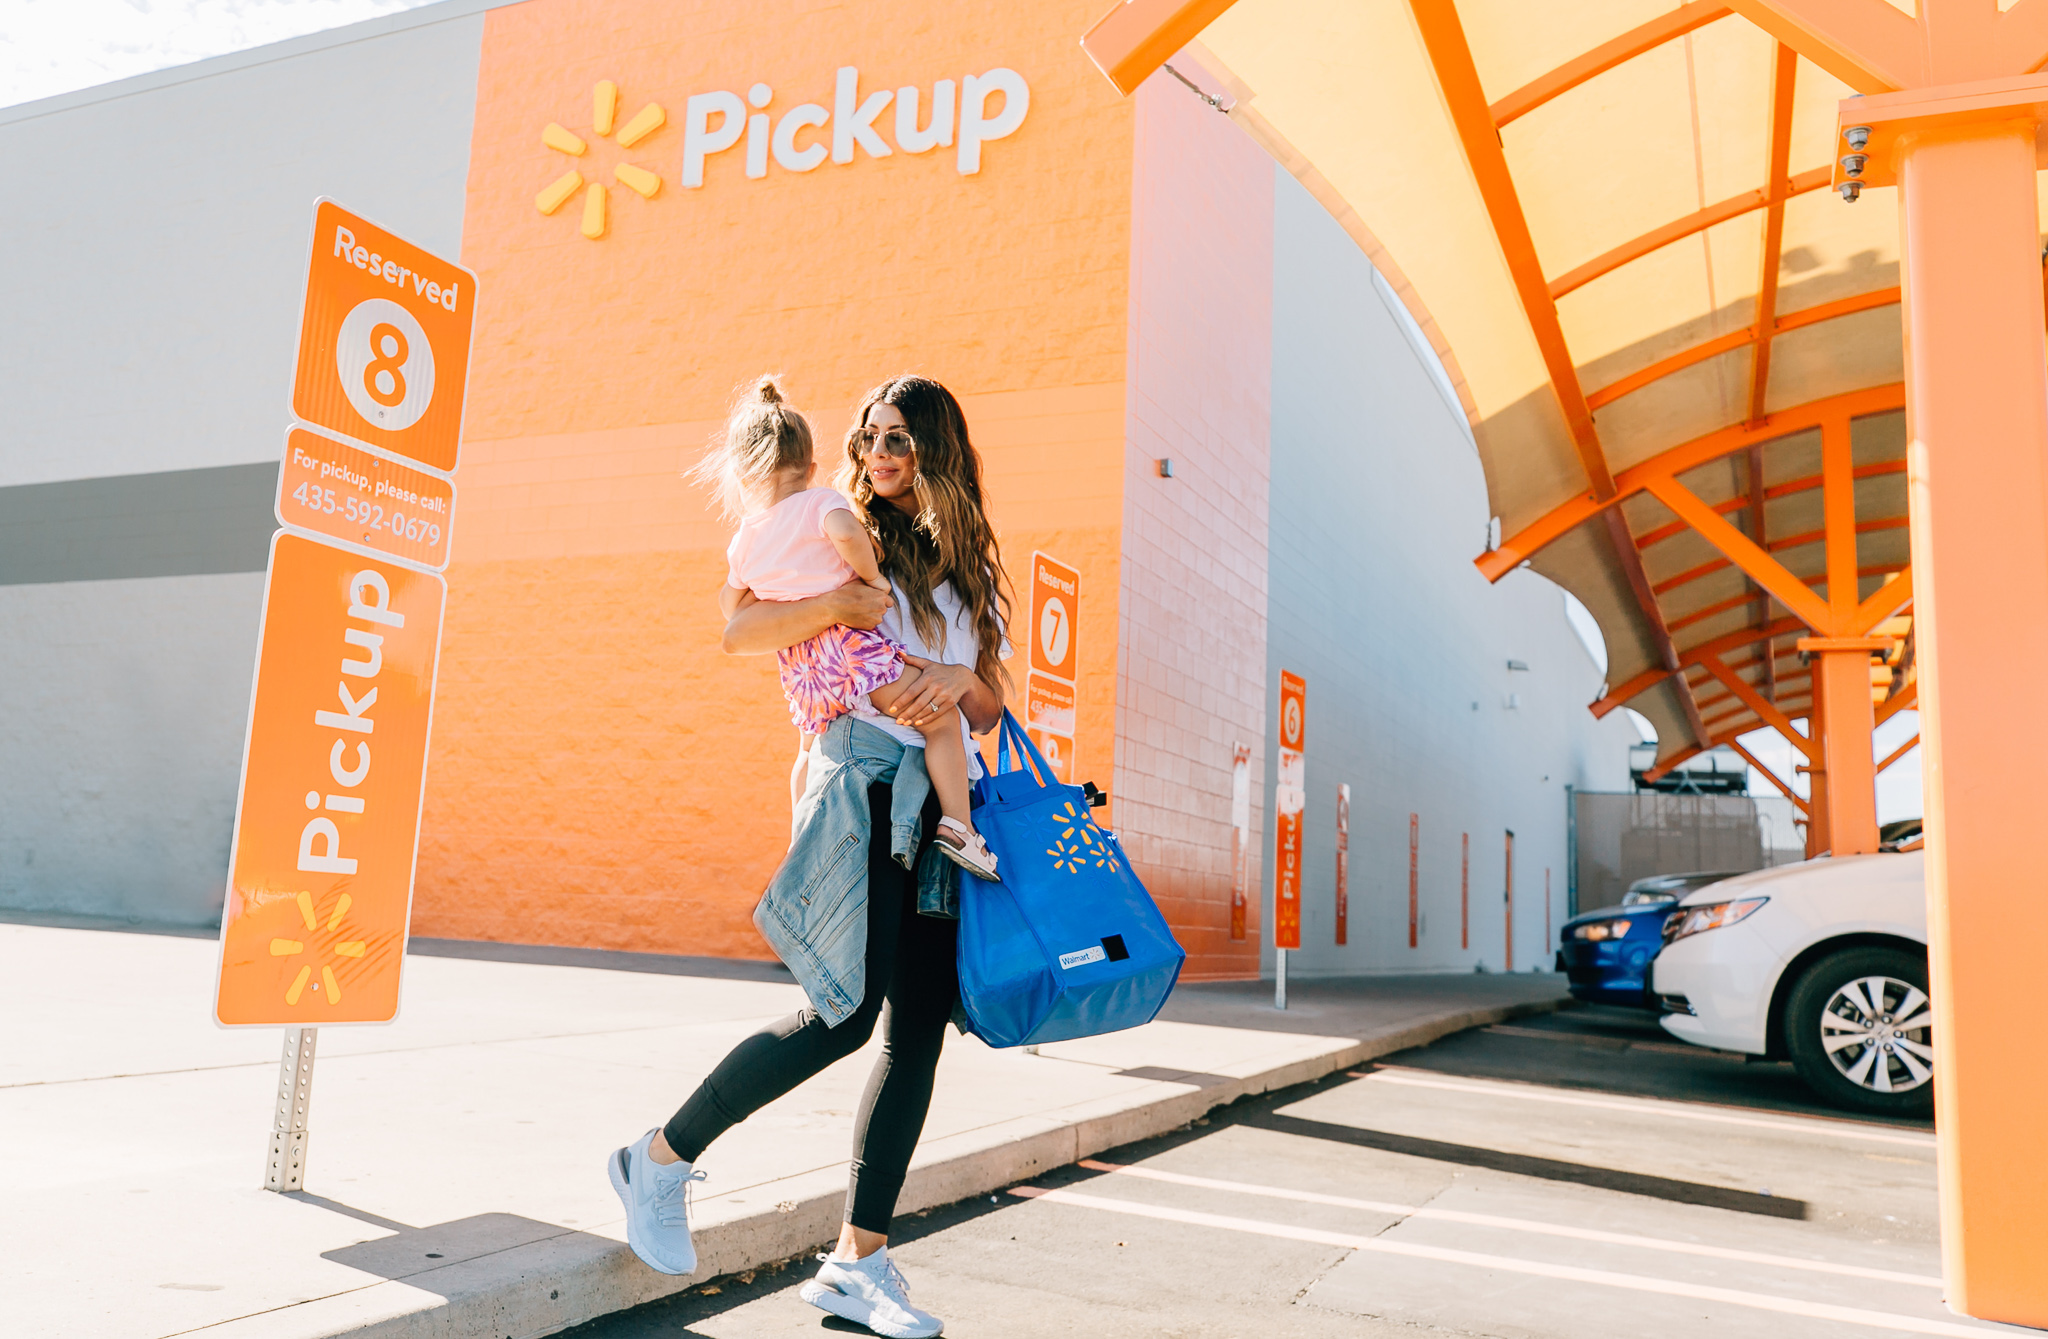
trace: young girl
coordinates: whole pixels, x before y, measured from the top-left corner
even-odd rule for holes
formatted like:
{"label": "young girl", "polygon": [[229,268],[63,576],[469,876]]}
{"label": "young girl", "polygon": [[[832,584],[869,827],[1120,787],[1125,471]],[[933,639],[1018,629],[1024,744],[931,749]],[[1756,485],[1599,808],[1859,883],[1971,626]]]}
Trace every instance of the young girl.
{"label": "young girl", "polygon": [[[836,489],[811,487],[816,471],[811,430],[805,418],[785,402],[773,377],[763,377],[735,404],[724,439],[691,474],[715,486],[727,516],[739,521],[728,551],[728,577],[720,602],[728,621],[749,590],[758,601],[796,601],[824,594],[856,578],[885,593],[891,586],[881,574],[876,547],[848,502]],[[801,796],[811,742],[838,716],[857,711],[863,698],[884,714],[915,686],[922,673],[904,662],[902,647],[880,633],[839,625],[778,653],[781,683],[802,738],[792,778],[793,801]],[[996,860],[972,825],[969,810],[969,777],[963,732],[957,709],[915,727],[924,739],[926,768],[942,812],[936,841],[942,853],[980,879],[996,878]]]}

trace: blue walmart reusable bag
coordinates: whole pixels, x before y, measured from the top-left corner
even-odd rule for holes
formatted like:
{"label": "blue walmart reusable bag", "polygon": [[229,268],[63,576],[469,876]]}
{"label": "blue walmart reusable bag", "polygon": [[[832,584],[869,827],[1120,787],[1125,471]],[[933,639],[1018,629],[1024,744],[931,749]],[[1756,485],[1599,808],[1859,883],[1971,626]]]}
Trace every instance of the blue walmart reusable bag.
{"label": "blue walmart reusable bag", "polygon": [[1148,893],[1138,880],[1115,837],[1095,823],[1083,789],[1060,782],[1012,714],[1005,709],[1000,730],[997,771],[976,782],[975,825],[998,860],[999,883],[960,873],[960,921],[957,958],[962,1002],[974,1034],[996,1047],[1067,1040],[1139,1026],[1154,1018],[1177,981],[1185,956]]}

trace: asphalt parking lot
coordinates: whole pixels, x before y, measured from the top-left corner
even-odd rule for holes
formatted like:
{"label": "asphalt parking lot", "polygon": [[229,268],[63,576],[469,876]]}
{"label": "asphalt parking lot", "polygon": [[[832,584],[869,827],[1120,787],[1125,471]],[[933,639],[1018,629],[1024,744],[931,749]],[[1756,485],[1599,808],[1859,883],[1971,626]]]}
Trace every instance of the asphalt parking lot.
{"label": "asphalt parking lot", "polygon": [[[1898,1333],[1954,1336],[2033,1333],[1952,1316],[1941,1302],[1933,1138],[1927,1123],[1862,1120],[1814,1104],[1787,1067],[1700,1052],[1666,1037],[1647,1014],[1580,1008],[1455,1036],[1355,1072],[1219,1110],[1196,1125],[978,1199],[900,1222],[894,1249],[920,1305],[947,1319],[947,1334],[981,1336],[1408,1336],[1436,1334],[1570,1339],[1750,1335],[1815,1339]],[[810,1261],[728,1278],[570,1332],[581,1339],[862,1333],[796,1298]]]}

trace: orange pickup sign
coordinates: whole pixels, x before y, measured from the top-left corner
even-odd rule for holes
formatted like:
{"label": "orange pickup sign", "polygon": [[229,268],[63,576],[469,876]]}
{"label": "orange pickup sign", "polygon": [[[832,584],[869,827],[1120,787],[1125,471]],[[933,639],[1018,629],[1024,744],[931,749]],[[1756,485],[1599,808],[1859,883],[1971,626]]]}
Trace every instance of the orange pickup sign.
{"label": "orange pickup sign", "polygon": [[222,931],[215,1018],[227,1026],[388,1022],[396,1016],[419,826],[445,584],[441,577],[281,531],[274,537]]}

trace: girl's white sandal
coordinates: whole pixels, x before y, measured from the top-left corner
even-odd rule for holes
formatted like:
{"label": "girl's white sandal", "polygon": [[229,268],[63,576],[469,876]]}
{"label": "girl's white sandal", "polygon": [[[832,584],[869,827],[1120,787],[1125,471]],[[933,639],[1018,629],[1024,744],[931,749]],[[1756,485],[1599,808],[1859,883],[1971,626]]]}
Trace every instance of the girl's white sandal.
{"label": "girl's white sandal", "polygon": [[942,854],[975,876],[987,881],[998,881],[999,877],[996,871],[997,859],[988,849],[982,838],[965,824],[949,817],[939,819],[940,835],[935,839]]}

